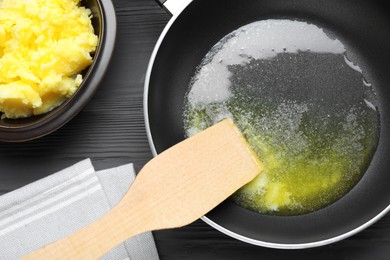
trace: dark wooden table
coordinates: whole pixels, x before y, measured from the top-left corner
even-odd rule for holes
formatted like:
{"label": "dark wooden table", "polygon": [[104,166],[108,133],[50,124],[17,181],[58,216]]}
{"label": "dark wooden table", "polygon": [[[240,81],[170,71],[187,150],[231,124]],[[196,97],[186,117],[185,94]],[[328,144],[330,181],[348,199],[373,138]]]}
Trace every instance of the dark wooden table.
{"label": "dark wooden table", "polygon": [[[83,111],[70,122],[58,131],[40,139],[24,143],[15,144],[0,143],[0,193],[5,193],[46,176],[86,158],[91,158],[97,170],[132,162],[138,171],[152,156],[145,133],[142,102],[143,102],[143,85],[147,66],[152,50],[159,35],[170,18],[153,0],[113,0],[117,14],[118,26],[117,43],[111,65],[97,93]],[[390,213],[377,223],[360,233],[346,240],[325,247],[303,250],[278,250],[259,247],[243,243],[218,232],[200,220],[183,228],[172,230],[153,232],[161,260],[190,259],[204,260],[227,259],[331,259],[390,259]]]}

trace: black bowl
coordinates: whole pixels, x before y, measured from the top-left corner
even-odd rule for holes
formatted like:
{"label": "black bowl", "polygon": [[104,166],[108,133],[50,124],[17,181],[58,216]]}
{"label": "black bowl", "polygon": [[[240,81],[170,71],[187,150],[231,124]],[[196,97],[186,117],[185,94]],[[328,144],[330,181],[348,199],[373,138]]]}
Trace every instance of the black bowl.
{"label": "black bowl", "polygon": [[98,36],[98,45],[93,58],[93,63],[86,69],[82,73],[83,77],[83,81],[76,92],[68,99],[56,108],[46,113],[41,115],[18,119],[4,119],[0,120],[0,141],[13,142],[19,142],[34,139],[48,134],[56,130],[65,124],[78,114],[91,98],[97,89],[107,69],[114,49],[116,33],[116,17],[113,5],[111,0],[84,0],[80,3],[92,11],[92,22],[95,32]]}

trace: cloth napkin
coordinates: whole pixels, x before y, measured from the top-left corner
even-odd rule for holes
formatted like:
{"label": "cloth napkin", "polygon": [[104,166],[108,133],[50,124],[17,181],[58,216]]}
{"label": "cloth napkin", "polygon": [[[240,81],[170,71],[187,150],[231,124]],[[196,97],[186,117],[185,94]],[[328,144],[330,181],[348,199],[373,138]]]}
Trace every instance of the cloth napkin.
{"label": "cloth napkin", "polygon": [[[6,194],[0,197],[0,259],[18,259],[22,256],[49,243],[57,240],[74,232],[100,217],[116,205],[126,192],[135,177],[133,165],[129,164],[96,172],[89,158],[72,166],[24,187]],[[129,239],[105,255],[100,259],[131,260],[159,260],[152,233],[148,232]]]}

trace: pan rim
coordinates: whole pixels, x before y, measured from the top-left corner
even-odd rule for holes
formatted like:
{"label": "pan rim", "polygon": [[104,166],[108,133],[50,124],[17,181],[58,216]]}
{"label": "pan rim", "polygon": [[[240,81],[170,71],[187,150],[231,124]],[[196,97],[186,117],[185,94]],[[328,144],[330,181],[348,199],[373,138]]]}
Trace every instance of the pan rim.
{"label": "pan rim", "polygon": [[[277,243],[254,239],[242,235],[232,231],[218,224],[206,216],[201,217],[200,219],[213,228],[231,237],[249,244],[270,248],[281,249],[305,249],[323,246],[337,242],[352,236],[360,232],[375,223],[390,211],[390,205],[389,205],[368,221],[353,229],[340,235],[322,240],[304,243]],[[194,0],[192,0],[183,5],[170,19],[161,33],[155,45],[149,60],[145,76],[143,98],[143,108],[145,127],[148,141],[153,157],[158,155],[153,139],[150,126],[148,106],[149,90],[150,79],[151,77],[154,64],[161,45],[168,32],[176,20],[180,15]]]}

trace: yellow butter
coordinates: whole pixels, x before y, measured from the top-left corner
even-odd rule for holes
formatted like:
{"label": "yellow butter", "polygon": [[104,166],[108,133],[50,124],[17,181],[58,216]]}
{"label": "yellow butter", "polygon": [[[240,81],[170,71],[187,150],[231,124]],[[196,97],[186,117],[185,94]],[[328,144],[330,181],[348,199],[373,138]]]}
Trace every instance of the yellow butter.
{"label": "yellow butter", "polygon": [[0,5],[0,112],[2,112],[2,118],[19,118],[44,113],[57,106],[76,91],[83,79],[79,73],[93,62],[91,55],[96,49],[98,38],[95,34],[91,21],[91,11],[84,7],[80,6],[80,0],[1,0]]}

